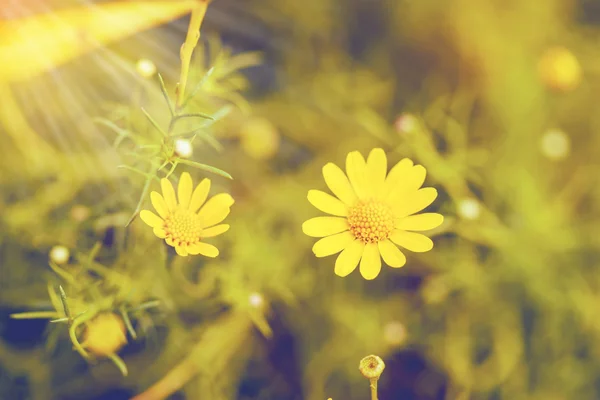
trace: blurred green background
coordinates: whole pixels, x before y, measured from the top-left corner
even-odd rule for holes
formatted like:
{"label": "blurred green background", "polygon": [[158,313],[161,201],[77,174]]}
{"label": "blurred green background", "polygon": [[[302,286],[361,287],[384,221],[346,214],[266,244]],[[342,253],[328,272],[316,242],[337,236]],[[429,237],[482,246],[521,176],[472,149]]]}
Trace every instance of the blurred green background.
{"label": "blurred green background", "polygon": [[[377,353],[387,364],[378,386],[380,400],[488,399],[591,400],[600,398],[600,251],[599,205],[600,123],[597,102],[600,80],[600,3],[595,0],[547,0],[543,2],[504,0],[215,0],[209,4],[189,80],[200,88],[189,109],[216,116],[212,124],[189,121],[189,129],[202,129],[190,158],[228,172],[233,180],[182,165],[176,171],[190,171],[196,182],[210,176],[215,193],[227,191],[237,200],[228,219],[233,228],[218,239],[220,258],[178,257],[138,219],[126,226],[141,197],[148,208],[143,176],[118,165],[140,166],[132,150],[152,137],[152,128],[140,110],[142,106],[163,126],[169,116],[155,71],[159,71],[170,94],[179,78],[179,52],[195,1],[169,1],[0,0],[0,399],[130,399],[158,382],[177,382],[163,393],[137,399],[368,400],[369,383],[357,370],[361,357]],[[430,233],[436,245],[429,253],[411,254],[402,270],[385,268],[375,281],[364,281],[357,272],[344,279],[333,275],[334,258],[316,259],[311,252],[312,240],[301,233],[301,222],[318,214],[305,198],[308,189],[325,189],[320,167],[330,161],[342,166],[349,150],[367,151],[382,146],[392,164],[407,156],[428,169],[427,184],[441,193],[430,208],[447,216],[444,225]],[[42,319],[13,319],[10,314],[54,310],[60,284],[74,307],[82,293],[94,292],[84,303],[117,312],[119,304],[134,308],[153,300],[160,305],[132,314],[128,343],[118,352],[130,372],[124,377],[109,359],[90,363],[73,350],[66,325]],[[49,258],[69,274],[87,277],[70,282],[50,267]],[[141,136],[138,143],[127,132]]]}

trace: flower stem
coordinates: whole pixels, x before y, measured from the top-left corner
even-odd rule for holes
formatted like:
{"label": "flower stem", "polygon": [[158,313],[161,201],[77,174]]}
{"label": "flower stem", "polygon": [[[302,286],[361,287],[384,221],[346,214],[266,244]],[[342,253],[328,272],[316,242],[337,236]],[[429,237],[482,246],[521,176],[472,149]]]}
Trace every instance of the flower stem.
{"label": "flower stem", "polygon": [[377,390],[377,386],[378,378],[372,378],[374,379],[370,379],[371,398],[371,400],[378,400]]}
{"label": "flower stem", "polygon": [[180,109],[184,103],[185,97],[185,93],[188,77],[190,64],[193,52],[197,44],[200,37],[200,28],[206,12],[209,0],[198,0],[198,4],[192,11],[190,22],[188,28],[186,39],[180,50],[181,66],[181,72],[176,94],[177,97],[176,104],[177,109]]}

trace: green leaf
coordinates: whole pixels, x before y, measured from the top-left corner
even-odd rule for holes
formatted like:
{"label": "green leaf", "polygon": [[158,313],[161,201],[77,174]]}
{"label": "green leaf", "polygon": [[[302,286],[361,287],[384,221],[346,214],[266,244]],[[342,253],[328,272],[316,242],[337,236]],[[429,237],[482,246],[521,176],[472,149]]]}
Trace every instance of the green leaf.
{"label": "green leaf", "polygon": [[229,179],[234,179],[231,175],[224,171],[215,167],[200,163],[188,160],[182,159],[178,159],[179,162],[183,164],[187,165],[219,175]]}
{"label": "green leaf", "polygon": [[212,120],[214,120],[215,119],[211,116],[207,114],[199,113],[184,113],[186,114],[181,114],[176,116],[175,119],[192,118],[196,117],[198,118],[202,118]]}
{"label": "green leaf", "polygon": [[141,110],[147,118],[151,123],[155,129],[159,132],[165,137],[169,136],[167,134],[150,115],[144,108],[141,108]]}
{"label": "green leaf", "polygon": [[176,114],[174,110],[173,105],[170,99],[163,79],[160,73],[159,72],[158,76],[162,93],[166,101],[169,108],[170,113],[172,117]]}

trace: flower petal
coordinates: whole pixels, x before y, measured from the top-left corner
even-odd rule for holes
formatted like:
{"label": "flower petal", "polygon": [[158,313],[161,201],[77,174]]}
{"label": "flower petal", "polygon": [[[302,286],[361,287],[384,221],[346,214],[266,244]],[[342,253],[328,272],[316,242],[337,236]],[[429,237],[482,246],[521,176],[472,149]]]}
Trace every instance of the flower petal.
{"label": "flower petal", "polygon": [[363,254],[364,249],[365,245],[362,241],[358,240],[354,240],[347,246],[337,258],[335,264],[335,274],[341,277],[345,277],[355,270]]}
{"label": "flower petal", "polygon": [[153,232],[157,237],[162,239],[166,238],[166,231],[163,229],[159,227],[154,227]]}
{"label": "flower petal", "polygon": [[214,246],[204,242],[200,242],[194,244],[187,247],[188,253],[194,255],[201,254],[205,256],[213,258],[219,256],[219,250]]}
{"label": "flower petal", "polygon": [[211,182],[209,179],[205,178],[200,183],[195,189],[192,195],[189,205],[189,209],[193,212],[195,212],[203,205],[207,198],[210,190]]}
{"label": "flower petal", "polygon": [[230,226],[227,224],[220,224],[207,229],[205,229],[201,232],[200,237],[203,238],[213,237],[221,234],[229,230]]}
{"label": "flower petal", "polygon": [[372,195],[378,198],[383,189],[387,171],[387,160],[385,152],[380,148],[375,148],[370,153],[367,160],[367,181],[371,184],[373,192]]}
{"label": "flower petal", "polygon": [[330,214],[338,216],[347,216],[348,212],[348,206],[338,199],[324,192],[317,190],[309,190],[307,198],[311,204],[321,211]]}
{"label": "flower petal", "polygon": [[401,218],[418,212],[429,206],[437,198],[437,189],[429,187],[420,189],[410,195],[400,199],[394,203],[394,210],[397,216]]}
{"label": "flower petal", "polygon": [[181,174],[181,177],[178,186],[178,197],[179,203],[183,208],[187,208],[189,206],[193,188],[193,182],[191,177],[189,173],[185,172]]}
{"label": "flower petal", "polygon": [[315,243],[312,249],[316,257],[323,257],[338,253],[348,246],[355,238],[353,234],[349,231],[345,231],[340,233],[325,237],[321,239]]}
{"label": "flower petal", "polygon": [[346,171],[350,182],[358,198],[361,199],[369,195],[369,191],[370,187],[367,181],[366,168],[366,163],[362,155],[357,151],[353,151],[348,154],[346,160]]}
{"label": "flower petal", "polygon": [[162,192],[166,203],[168,207],[171,211],[175,209],[177,205],[177,202],[174,189],[172,184],[167,178],[161,178],[161,184]]}
{"label": "flower petal", "polygon": [[339,167],[332,163],[328,163],[323,168],[323,175],[326,183],[332,193],[348,206],[353,206],[357,199],[356,194],[347,177]]}
{"label": "flower petal", "polygon": [[176,253],[181,256],[187,256],[188,254],[188,252],[185,246],[175,246]]}
{"label": "flower petal", "polygon": [[165,238],[165,241],[169,246],[176,247],[177,245],[174,241],[172,237],[171,238],[170,236]]}
{"label": "flower petal", "polygon": [[345,231],[349,229],[349,226],[346,218],[324,216],[322,217],[318,217],[312,218],[304,222],[302,226],[302,229],[305,234],[312,237],[324,237]]}
{"label": "flower petal", "polygon": [[410,171],[413,166],[413,161],[407,158],[404,158],[397,163],[390,171],[386,178],[384,185],[384,198],[389,199],[397,193],[397,189],[398,183],[407,177]]}
{"label": "flower petal", "polygon": [[202,228],[207,228],[217,224],[225,219],[225,217],[229,214],[231,205],[234,205],[234,200],[231,195],[224,193],[216,195],[207,201],[198,213],[201,221]]}
{"label": "flower petal", "polygon": [[398,247],[389,240],[385,240],[378,243],[379,250],[382,258],[387,265],[394,268],[399,268],[405,265],[406,259],[405,255],[398,249]]}
{"label": "flower petal", "polygon": [[370,243],[365,246],[362,258],[360,262],[360,272],[364,279],[368,280],[372,280],[376,278],[379,274],[381,270],[381,258],[379,252],[378,245],[375,243]]}
{"label": "flower petal", "polygon": [[161,218],[166,218],[166,217],[168,213],[168,208],[166,203],[164,199],[158,192],[154,191],[152,191],[150,195],[151,199],[151,202],[153,206],[158,213]]}
{"label": "flower petal", "polygon": [[424,214],[412,215],[402,218],[395,228],[408,231],[424,231],[436,228],[442,224],[444,219],[442,215],[437,213],[422,213]]}
{"label": "flower petal", "polygon": [[147,210],[142,210],[140,213],[140,218],[148,225],[154,228],[154,227],[158,227],[162,228],[164,221],[158,216],[152,212]]}
{"label": "flower petal", "polygon": [[421,234],[399,230],[394,230],[390,236],[390,240],[394,243],[410,251],[415,252],[427,252],[433,248],[433,241],[429,238]]}

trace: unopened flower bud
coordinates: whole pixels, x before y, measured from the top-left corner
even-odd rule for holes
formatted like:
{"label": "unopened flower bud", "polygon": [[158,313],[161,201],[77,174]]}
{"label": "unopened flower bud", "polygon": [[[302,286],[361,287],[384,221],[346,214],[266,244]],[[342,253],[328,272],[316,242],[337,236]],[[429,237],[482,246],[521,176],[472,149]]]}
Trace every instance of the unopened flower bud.
{"label": "unopened flower bud", "polygon": [[385,364],[381,358],[377,356],[373,355],[369,355],[361,360],[359,366],[360,371],[366,378],[371,379],[378,379],[382,373],[385,367]]}
{"label": "unopened flower bud", "polygon": [[175,148],[175,151],[176,155],[182,158],[189,158],[192,156],[193,152],[193,147],[190,141],[185,139],[177,139],[174,144]]}
{"label": "unopened flower bud", "polygon": [[97,356],[107,356],[117,352],[127,343],[125,325],[121,317],[113,313],[103,313],[98,315],[87,324],[84,334],[84,344],[88,351]]}
{"label": "unopened flower bud", "polygon": [[539,74],[542,81],[549,88],[562,91],[568,91],[577,87],[581,81],[582,73],[580,65],[576,57],[567,49],[563,47],[554,47],[547,50],[542,56],[539,62],[538,67]]}
{"label": "unopened flower bud", "polygon": [[69,260],[70,254],[69,250],[66,247],[58,245],[60,246],[53,246],[49,253],[49,257],[51,261],[57,264],[64,264]]}

